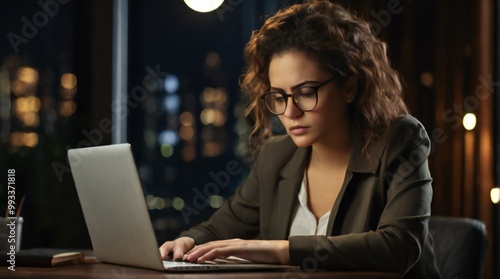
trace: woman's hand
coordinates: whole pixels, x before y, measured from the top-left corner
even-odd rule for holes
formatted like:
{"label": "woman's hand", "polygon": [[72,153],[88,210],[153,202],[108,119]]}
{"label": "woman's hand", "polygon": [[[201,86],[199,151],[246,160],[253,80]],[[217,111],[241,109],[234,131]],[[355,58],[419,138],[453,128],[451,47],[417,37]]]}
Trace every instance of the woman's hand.
{"label": "woman's hand", "polygon": [[174,260],[179,259],[183,259],[185,253],[189,251],[195,246],[195,240],[189,237],[180,237],[180,238],[170,241],[165,242],[160,248],[160,252],[162,259],[166,260],[167,259],[169,258],[169,253],[173,253],[172,258]]}
{"label": "woman's hand", "polygon": [[201,245],[198,245],[186,253],[183,259],[188,261],[201,263],[205,261],[232,256],[240,257],[254,262],[280,264],[289,264],[289,244],[287,240],[253,240],[231,239],[229,240],[222,240],[209,242]]}

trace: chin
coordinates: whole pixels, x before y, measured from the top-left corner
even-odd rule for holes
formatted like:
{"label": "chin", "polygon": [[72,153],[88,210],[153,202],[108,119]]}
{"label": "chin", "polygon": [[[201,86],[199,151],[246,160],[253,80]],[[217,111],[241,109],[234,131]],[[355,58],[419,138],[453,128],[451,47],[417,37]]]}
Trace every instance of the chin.
{"label": "chin", "polygon": [[311,140],[303,137],[291,136],[290,136],[293,141],[297,147],[308,147],[312,145],[312,144]]}

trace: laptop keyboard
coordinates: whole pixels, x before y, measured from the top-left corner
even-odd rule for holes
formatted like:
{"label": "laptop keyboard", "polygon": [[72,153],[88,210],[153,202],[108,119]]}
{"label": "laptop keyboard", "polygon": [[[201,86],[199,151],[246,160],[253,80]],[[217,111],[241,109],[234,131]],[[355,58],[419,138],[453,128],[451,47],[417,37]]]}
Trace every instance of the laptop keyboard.
{"label": "laptop keyboard", "polygon": [[255,263],[245,259],[237,257],[232,256],[222,259],[215,259],[211,261],[205,261],[205,263],[193,263],[185,261],[181,261],[165,260],[163,262],[165,270],[178,271],[206,271],[211,270],[216,271],[225,270],[229,271],[244,270],[281,270],[296,269],[299,267],[288,265],[264,264]]}
{"label": "laptop keyboard", "polygon": [[[220,264],[249,264],[254,263],[250,261],[242,258],[231,256],[230,257],[224,258],[220,258],[209,261],[205,261],[204,264],[211,264],[215,265]],[[184,263],[191,265],[192,264],[196,264],[198,263],[193,263],[186,260],[178,260],[174,261],[173,259],[166,259],[168,260],[164,260],[164,262],[177,263],[181,264]]]}

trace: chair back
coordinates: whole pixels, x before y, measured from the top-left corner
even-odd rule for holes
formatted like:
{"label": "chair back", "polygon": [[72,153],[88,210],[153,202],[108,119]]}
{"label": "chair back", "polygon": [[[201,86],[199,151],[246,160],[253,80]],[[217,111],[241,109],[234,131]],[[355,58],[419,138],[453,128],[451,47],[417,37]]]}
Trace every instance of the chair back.
{"label": "chair back", "polygon": [[457,279],[461,278],[474,279],[481,279],[483,275],[485,264],[487,241],[485,224],[481,221],[476,219],[454,217],[434,216],[430,218],[429,229],[434,239],[434,250],[437,260],[438,267],[443,279]]}

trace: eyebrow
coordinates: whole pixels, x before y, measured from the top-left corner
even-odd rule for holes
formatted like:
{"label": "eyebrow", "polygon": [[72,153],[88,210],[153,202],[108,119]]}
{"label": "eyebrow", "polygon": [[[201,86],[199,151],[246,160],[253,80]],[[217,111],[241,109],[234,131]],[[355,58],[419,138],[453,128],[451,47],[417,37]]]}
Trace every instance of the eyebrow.
{"label": "eyebrow", "polygon": [[[294,91],[295,89],[307,84],[312,83],[321,83],[318,81],[307,80],[292,86],[291,89],[291,91]],[[283,91],[285,90],[281,88],[273,87],[271,85],[270,89],[279,91]]]}

